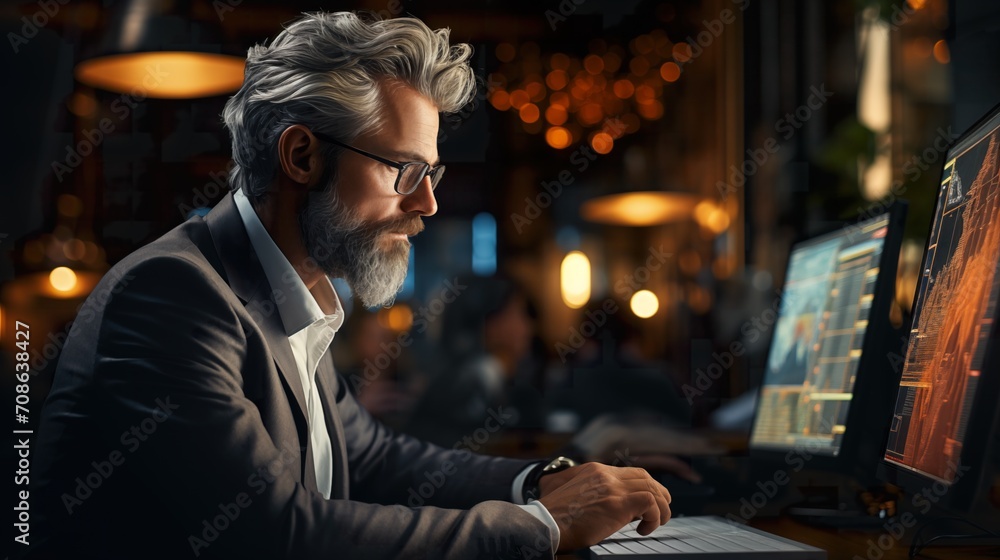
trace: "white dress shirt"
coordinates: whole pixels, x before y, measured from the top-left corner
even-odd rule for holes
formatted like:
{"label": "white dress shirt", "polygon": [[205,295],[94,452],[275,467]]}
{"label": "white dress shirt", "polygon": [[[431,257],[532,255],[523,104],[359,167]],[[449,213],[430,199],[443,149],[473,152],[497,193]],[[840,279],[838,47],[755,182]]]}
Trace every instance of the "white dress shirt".
{"label": "white dress shirt", "polygon": [[[291,264],[274,242],[241,189],[234,192],[234,199],[252,246],[258,257],[273,292],[280,294],[275,303],[289,341],[305,396],[307,422],[318,488],[325,498],[329,499],[332,485],[332,447],[322,407],[314,381],[317,367],[344,320],[344,311],[340,300],[329,278],[325,276],[309,290]],[[515,479],[512,486],[512,502],[545,523],[549,529],[554,551],[558,548],[560,536],[558,527],[553,517],[541,503],[535,500],[525,505],[522,498],[523,484],[532,465],[523,470]]]}

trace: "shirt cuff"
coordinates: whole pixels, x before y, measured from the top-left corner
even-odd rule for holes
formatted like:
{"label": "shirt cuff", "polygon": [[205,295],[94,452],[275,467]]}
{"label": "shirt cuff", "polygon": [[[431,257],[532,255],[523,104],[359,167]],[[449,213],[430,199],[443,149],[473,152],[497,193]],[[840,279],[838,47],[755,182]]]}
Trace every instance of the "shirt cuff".
{"label": "shirt cuff", "polygon": [[540,502],[536,500],[529,500],[528,504],[518,506],[537,518],[548,526],[552,545],[552,551],[554,555],[559,547],[560,537],[561,537],[559,528],[554,518],[544,505]]}
{"label": "shirt cuff", "polygon": [[529,465],[517,475],[512,484],[512,503],[519,505],[525,505],[523,497],[523,490],[524,484],[528,475],[533,468],[541,462],[537,462]]}

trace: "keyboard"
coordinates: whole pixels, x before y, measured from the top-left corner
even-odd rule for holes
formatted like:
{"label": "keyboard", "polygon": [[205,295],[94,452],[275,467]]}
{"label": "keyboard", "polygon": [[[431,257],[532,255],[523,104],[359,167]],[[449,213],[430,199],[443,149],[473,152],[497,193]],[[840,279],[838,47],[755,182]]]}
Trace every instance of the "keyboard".
{"label": "keyboard", "polygon": [[726,560],[740,558],[768,558],[774,560],[825,560],[827,556],[825,551],[713,516],[675,517],[649,535],[643,536],[636,532],[639,521],[632,522],[600,543],[590,548],[590,558],[626,557],[636,560],[646,559],[697,560]]}

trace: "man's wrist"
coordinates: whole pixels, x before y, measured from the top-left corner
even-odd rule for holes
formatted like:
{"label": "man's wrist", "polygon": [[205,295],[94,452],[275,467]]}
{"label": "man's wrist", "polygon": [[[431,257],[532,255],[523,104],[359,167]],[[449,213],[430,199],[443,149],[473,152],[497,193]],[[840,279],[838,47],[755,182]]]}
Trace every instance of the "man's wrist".
{"label": "man's wrist", "polygon": [[514,479],[511,489],[511,502],[518,505],[525,505],[526,503],[523,493],[525,482],[528,476],[536,466],[545,464],[544,460],[539,462],[532,463],[523,469]]}
{"label": "man's wrist", "polygon": [[531,502],[529,501],[539,499],[541,495],[539,483],[541,478],[547,475],[562,471],[577,465],[577,462],[564,456],[560,456],[546,463],[540,463],[536,465],[528,472],[523,485],[522,498],[526,504]]}

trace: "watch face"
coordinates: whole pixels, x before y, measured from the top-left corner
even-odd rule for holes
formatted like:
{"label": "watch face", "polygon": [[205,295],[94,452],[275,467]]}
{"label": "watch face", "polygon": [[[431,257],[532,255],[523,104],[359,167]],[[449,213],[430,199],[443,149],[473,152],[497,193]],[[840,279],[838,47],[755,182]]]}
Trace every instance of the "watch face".
{"label": "watch face", "polygon": [[549,473],[554,472],[575,466],[577,466],[575,462],[565,457],[558,457],[543,468],[542,472]]}

